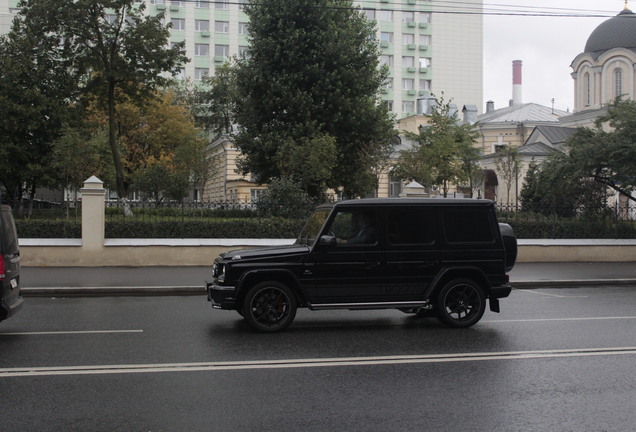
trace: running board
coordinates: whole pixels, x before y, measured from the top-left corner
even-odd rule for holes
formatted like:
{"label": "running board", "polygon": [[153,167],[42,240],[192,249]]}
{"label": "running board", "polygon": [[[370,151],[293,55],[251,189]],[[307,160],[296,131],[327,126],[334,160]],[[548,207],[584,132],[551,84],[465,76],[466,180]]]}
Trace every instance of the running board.
{"label": "running board", "polygon": [[382,309],[391,309],[414,308],[424,308],[431,304],[427,301],[417,301],[415,302],[412,301],[408,302],[379,302],[357,303],[338,303],[316,304],[309,304],[308,307],[311,310],[335,310],[339,309],[350,310],[359,310]]}

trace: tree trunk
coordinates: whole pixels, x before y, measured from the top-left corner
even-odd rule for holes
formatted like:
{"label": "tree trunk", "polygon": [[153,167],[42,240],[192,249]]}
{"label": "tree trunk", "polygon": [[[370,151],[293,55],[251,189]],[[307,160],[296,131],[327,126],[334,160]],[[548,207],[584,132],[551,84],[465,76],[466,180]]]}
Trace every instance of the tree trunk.
{"label": "tree trunk", "polygon": [[113,157],[116,180],[116,187],[118,196],[121,200],[127,198],[127,192],[124,180],[123,166],[118,145],[117,134],[117,129],[115,113],[115,84],[113,80],[109,80],[108,87],[108,111],[109,133],[109,143]]}

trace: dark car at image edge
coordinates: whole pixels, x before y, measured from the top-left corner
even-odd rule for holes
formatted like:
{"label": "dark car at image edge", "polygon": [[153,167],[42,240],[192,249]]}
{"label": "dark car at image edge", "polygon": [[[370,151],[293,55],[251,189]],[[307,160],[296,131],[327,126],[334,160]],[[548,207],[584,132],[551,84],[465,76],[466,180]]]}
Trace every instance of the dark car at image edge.
{"label": "dark car at image edge", "polygon": [[15,314],[22,306],[23,300],[20,294],[20,255],[15,224],[10,207],[6,205],[0,205],[0,321],[8,318]]}
{"label": "dark car at image edge", "polygon": [[266,332],[283,330],[291,324],[299,307],[314,310],[339,309],[359,310],[396,309],[409,314],[436,318],[452,327],[470,327],[482,318],[488,302],[491,310],[499,313],[499,299],[508,296],[511,291],[508,274],[516,260],[518,242],[510,225],[498,223],[494,204],[491,200],[475,199],[378,198],[341,201],[319,206],[310,217],[293,245],[226,252],[214,260],[212,281],[206,283],[207,297],[215,309],[236,310],[255,330]]}

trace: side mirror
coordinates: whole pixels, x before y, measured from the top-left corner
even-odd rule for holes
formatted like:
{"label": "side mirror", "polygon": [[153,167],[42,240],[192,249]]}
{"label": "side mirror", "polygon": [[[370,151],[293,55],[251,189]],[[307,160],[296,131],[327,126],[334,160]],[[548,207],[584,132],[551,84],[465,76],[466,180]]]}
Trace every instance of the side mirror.
{"label": "side mirror", "polygon": [[337,244],[336,237],[331,235],[324,235],[320,237],[319,244],[322,246],[334,246]]}

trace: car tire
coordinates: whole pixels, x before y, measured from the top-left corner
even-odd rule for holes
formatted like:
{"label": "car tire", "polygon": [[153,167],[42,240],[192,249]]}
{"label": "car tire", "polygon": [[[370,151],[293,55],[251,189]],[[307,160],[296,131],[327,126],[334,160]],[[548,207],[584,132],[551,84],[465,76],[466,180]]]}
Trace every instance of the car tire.
{"label": "car tire", "polygon": [[297,307],[297,302],[294,293],[285,285],[279,282],[272,281],[262,282],[257,284],[248,291],[244,299],[242,312],[245,319],[252,328],[261,332],[274,332],[283,330],[289,326],[295,318]]}
{"label": "car tire", "polygon": [[437,310],[439,320],[452,327],[461,328],[469,327],[477,323],[484,314],[486,306],[486,297],[482,288],[472,280],[468,279],[456,279],[447,283],[441,290],[437,298]]}

